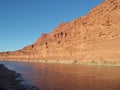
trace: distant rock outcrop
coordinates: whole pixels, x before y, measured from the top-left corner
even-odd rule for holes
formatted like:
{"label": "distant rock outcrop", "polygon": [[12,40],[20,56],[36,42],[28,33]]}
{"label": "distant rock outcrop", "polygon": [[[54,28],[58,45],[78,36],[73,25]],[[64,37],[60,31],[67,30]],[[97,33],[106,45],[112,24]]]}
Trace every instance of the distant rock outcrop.
{"label": "distant rock outcrop", "polygon": [[48,34],[42,34],[41,36],[34,44],[27,46],[20,50],[11,52],[4,52],[0,53],[0,59],[8,59],[25,60],[23,59],[30,60],[50,60],[51,62],[56,60],[59,61],[59,60],[68,61],[76,60],[79,62],[93,62],[91,61],[98,62],[103,62],[120,63],[120,0],[106,0],[100,5],[99,5],[91,10],[87,15],[76,19],[70,22],[64,23],[61,24],[50,33]]}

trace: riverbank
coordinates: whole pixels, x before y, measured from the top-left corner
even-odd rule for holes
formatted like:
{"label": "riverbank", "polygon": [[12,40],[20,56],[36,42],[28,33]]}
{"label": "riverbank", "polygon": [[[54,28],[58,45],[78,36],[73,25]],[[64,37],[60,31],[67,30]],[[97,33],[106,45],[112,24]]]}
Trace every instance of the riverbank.
{"label": "riverbank", "polygon": [[42,63],[46,63],[51,64],[49,63],[54,64],[65,64],[78,65],[83,65],[96,66],[120,66],[120,63],[115,62],[105,61],[106,60],[98,62],[93,60],[94,61],[88,62],[82,62],[75,60],[37,60],[39,59],[35,60],[23,60],[15,59],[17,60],[11,59],[9,60],[0,60],[1,61],[5,61],[18,62],[29,62],[33,63],[31,62],[35,63],[33,62]]}
{"label": "riverbank", "polygon": [[23,84],[21,83],[25,80],[22,79],[20,74],[15,72],[15,71],[10,70],[4,66],[5,65],[0,64],[0,90],[40,90],[36,88],[36,87],[28,85],[29,86],[25,86],[28,84]]}

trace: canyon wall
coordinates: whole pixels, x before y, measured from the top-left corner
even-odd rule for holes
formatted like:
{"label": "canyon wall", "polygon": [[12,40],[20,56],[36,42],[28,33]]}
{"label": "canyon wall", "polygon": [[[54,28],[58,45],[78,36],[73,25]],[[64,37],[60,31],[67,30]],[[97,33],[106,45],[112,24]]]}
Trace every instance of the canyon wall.
{"label": "canyon wall", "polygon": [[86,16],[80,17],[70,22],[66,22],[62,23],[59,25],[53,30],[48,34],[42,34],[40,38],[38,38],[34,44],[24,47],[23,49],[11,52],[1,52],[0,55],[0,59],[8,60],[12,59],[21,60],[48,60],[52,61],[56,60],[57,61],[61,60],[66,61],[72,61],[77,60],[77,62],[92,62],[94,61],[100,63],[98,62],[103,62],[120,63],[120,0],[105,0],[105,1],[91,10]]}

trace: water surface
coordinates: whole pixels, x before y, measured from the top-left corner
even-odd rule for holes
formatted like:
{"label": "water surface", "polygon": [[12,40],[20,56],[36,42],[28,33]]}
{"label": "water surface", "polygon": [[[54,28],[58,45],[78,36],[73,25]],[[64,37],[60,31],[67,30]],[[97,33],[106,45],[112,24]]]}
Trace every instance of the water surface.
{"label": "water surface", "polygon": [[1,63],[5,64],[4,65],[10,69],[14,70],[17,72],[22,74],[24,79],[35,86],[39,87],[42,90],[120,90],[120,67],[112,67],[96,66],[92,66],[74,65],[56,64],[50,64],[32,63],[14,62],[0,62]]}

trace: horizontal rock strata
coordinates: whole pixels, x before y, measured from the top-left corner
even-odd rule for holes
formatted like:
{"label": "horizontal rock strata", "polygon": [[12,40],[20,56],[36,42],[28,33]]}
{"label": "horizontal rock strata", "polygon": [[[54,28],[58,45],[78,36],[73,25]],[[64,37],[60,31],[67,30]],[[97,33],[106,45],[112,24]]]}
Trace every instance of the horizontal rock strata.
{"label": "horizontal rock strata", "polygon": [[0,59],[4,59],[29,60],[67,60],[67,61],[76,60],[79,62],[92,62],[94,61],[99,63],[100,62],[120,63],[120,0],[105,0],[103,3],[97,6],[90,11],[87,15],[76,19],[70,22],[68,22],[62,23],[53,30],[52,31],[51,33],[47,34],[42,34],[40,38],[33,44],[25,47],[23,49],[11,52],[4,52],[0,53]]}

